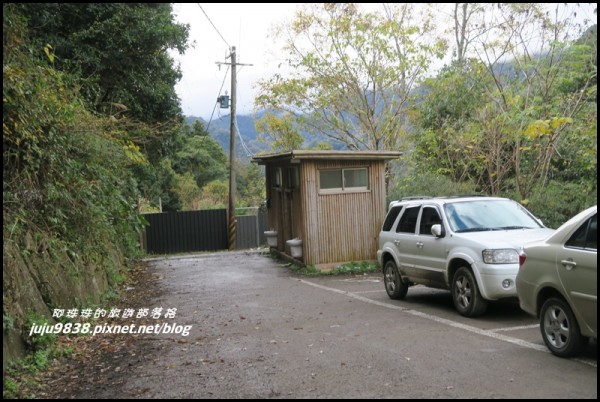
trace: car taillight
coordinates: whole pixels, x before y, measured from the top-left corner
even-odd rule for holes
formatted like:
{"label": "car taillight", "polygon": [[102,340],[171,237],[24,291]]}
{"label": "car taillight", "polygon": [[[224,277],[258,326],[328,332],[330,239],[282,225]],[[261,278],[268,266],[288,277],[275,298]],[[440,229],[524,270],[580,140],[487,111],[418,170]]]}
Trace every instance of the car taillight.
{"label": "car taillight", "polygon": [[525,252],[524,251],[520,251],[519,254],[519,267],[522,267],[527,257]]}

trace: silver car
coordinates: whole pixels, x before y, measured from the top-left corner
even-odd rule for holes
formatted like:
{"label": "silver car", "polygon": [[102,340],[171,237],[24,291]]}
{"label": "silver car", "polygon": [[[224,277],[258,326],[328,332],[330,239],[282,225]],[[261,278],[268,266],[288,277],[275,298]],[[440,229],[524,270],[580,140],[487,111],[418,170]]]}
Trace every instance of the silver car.
{"label": "silver car", "polygon": [[490,301],[517,297],[515,281],[519,268],[519,253],[523,244],[548,237],[555,230],[547,228],[523,206],[516,201],[504,198],[475,196],[459,196],[455,197],[411,197],[391,202],[390,206],[378,238],[377,259],[383,270],[385,288],[389,297],[393,299],[404,299],[410,286],[419,285],[450,290],[455,307],[460,315],[474,317],[484,314]]}
{"label": "silver car", "polygon": [[540,329],[545,344],[553,354],[562,357],[576,356],[584,350],[590,338],[597,339],[597,205],[581,212],[557,229],[555,233],[544,240],[525,245],[522,258],[522,263],[516,278],[516,284],[520,305],[523,310],[540,318]]}

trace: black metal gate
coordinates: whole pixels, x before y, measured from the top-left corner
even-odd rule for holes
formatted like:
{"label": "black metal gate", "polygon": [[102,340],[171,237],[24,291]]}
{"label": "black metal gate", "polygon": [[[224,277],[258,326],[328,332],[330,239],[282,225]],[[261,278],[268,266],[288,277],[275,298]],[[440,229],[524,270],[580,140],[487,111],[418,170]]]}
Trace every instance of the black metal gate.
{"label": "black metal gate", "polygon": [[[143,242],[145,251],[151,254],[163,254],[225,250],[228,249],[228,232],[227,211],[223,209],[210,210],[155,213],[143,215],[149,224],[145,229]],[[267,213],[258,211],[256,215],[246,215],[236,216],[236,249],[245,249],[259,247],[267,242],[264,234],[267,224]]]}

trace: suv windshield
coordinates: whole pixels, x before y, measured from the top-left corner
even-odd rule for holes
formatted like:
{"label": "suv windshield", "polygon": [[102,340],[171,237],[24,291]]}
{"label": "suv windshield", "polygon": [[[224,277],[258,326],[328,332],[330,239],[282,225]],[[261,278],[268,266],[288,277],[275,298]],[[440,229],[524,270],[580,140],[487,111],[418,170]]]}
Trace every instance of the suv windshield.
{"label": "suv windshield", "polygon": [[507,200],[500,200],[494,201],[486,200],[484,201],[473,201],[449,203],[444,206],[449,222],[451,229],[455,232],[468,232],[498,230],[529,229],[538,228],[543,227],[521,206],[515,202]]}

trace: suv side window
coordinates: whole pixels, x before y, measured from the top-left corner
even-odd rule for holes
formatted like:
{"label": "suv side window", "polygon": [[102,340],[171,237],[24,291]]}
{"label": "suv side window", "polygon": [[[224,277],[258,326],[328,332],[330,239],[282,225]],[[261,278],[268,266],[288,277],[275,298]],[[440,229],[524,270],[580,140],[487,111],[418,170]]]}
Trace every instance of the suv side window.
{"label": "suv side window", "polygon": [[416,226],[418,214],[419,214],[420,206],[415,206],[413,207],[407,207],[401,217],[397,227],[396,232],[401,233],[399,232],[408,233],[415,233]]}
{"label": "suv side window", "polygon": [[439,214],[436,208],[432,207],[424,207],[422,211],[419,230],[419,234],[424,235],[432,235],[431,231],[431,227],[436,224],[441,224],[441,219]]}
{"label": "suv side window", "polygon": [[394,206],[396,207],[392,207],[388,213],[382,228],[382,231],[390,231],[396,219],[402,210],[404,206]]}

